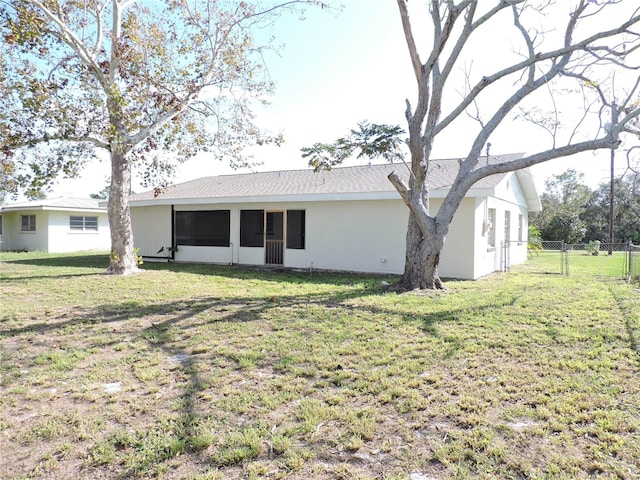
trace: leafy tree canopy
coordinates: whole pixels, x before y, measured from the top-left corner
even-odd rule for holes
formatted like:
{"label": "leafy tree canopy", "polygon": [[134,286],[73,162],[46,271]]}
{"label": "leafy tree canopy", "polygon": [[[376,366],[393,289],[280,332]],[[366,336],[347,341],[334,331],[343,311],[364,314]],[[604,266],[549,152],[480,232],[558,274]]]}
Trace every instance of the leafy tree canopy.
{"label": "leafy tree canopy", "polygon": [[271,47],[269,28],[280,13],[315,0],[287,0],[263,3],[234,0],[85,0],[81,2],[61,0],[0,0],[0,90],[3,96],[0,111],[0,156],[15,185],[38,191],[59,175],[74,178],[99,149],[109,152],[111,164],[109,215],[112,239],[111,273],[130,273],[137,268],[127,198],[132,167],[141,172],[144,186],[165,187],[177,164],[204,150],[214,159],[223,159],[238,167],[250,161],[243,153],[247,146],[281,142],[280,136],[265,133],[255,125],[252,107],[263,102],[273,88],[264,65],[264,50]]}
{"label": "leafy tree canopy", "polygon": [[349,135],[338,139],[332,143],[316,143],[312,146],[302,148],[302,157],[308,159],[309,166],[313,167],[315,172],[325,169],[329,170],[333,167],[341,164],[348,158],[355,154],[358,159],[364,157],[369,159],[382,158],[390,162],[403,159],[403,154],[401,150],[402,141],[401,137],[405,132],[401,127],[384,124],[372,124],[365,120],[358,123],[358,128],[351,130]]}
{"label": "leafy tree canopy", "polygon": [[[532,224],[541,231],[541,235],[544,240],[563,240],[570,243],[597,240],[604,242],[609,242],[609,220],[610,182],[603,182],[593,191],[582,183],[583,174],[570,169],[563,173],[550,178],[546,183],[546,189],[541,198],[542,212],[532,218]],[[631,241],[640,243],[640,172],[628,168],[624,175],[614,180],[614,240],[621,242]]]}
{"label": "leafy tree canopy", "polygon": [[109,197],[110,186],[106,185],[102,190],[96,193],[90,194],[90,198],[94,199],[103,200],[107,200]]}
{"label": "leafy tree canopy", "polygon": [[[627,171],[622,177],[614,179],[614,240],[621,242],[631,241],[640,245],[640,174],[632,171]],[[585,237],[590,240],[609,241],[609,209],[610,187],[609,182],[604,182],[592,193],[584,211],[581,216],[587,228]]]}
{"label": "leafy tree canopy", "polygon": [[551,219],[542,232],[545,239],[554,240],[561,240],[568,243],[578,243],[584,238],[586,231],[586,227],[584,223],[576,212],[563,210],[556,213]]}
{"label": "leafy tree canopy", "polygon": [[3,40],[0,50],[0,87],[3,93],[3,107],[0,113],[0,154],[14,166],[16,184],[38,189],[57,175],[75,176],[94,155],[96,147],[111,151],[117,143],[131,158],[147,185],[165,185],[176,165],[201,151],[208,151],[215,157],[239,166],[247,164],[243,146],[281,141],[280,136],[265,134],[254,123],[251,107],[254,102],[262,102],[273,86],[264,67],[262,53],[271,46],[268,34],[262,43],[255,35],[256,28],[269,26],[275,18],[268,12],[279,5],[260,6],[247,2],[212,2],[201,0],[139,1],[135,2],[90,0],[83,2],[17,0],[0,3],[1,33]]}

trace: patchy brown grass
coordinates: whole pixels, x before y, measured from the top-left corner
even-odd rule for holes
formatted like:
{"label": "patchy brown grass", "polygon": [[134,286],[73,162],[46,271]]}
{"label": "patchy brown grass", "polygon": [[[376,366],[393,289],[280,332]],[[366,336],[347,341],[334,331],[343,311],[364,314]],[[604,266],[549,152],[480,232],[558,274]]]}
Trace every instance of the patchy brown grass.
{"label": "patchy brown grass", "polygon": [[640,297],[633,287],[615,280],[597,281],[594,275],[540,275],[529,265],[475,282],[448,282],[449,290],[428,295],[396,294],[385,290],[379,277],[250,271],[224,267],[189,265],[147,265],[143,274],[125,278],[101,275],[107,258],[99,255],[2,254],[0,270],[2,299],[0,333],[0,478],[42,478],[285,479],[434,478],[640,478],[640,353],[632,336],[640,326]]}

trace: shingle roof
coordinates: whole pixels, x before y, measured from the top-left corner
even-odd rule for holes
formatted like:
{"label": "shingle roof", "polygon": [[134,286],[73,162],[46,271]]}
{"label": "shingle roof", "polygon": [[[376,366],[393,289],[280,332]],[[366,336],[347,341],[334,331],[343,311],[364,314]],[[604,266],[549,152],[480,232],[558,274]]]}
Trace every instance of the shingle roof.
{"label": "shingle roof", "polygon": [[8,211],[29,210],[101,210],[105,211],[107,209],[99,206],[99,200],[85,198],[63,197],[58,197],[47,199],[13,203],[0,207],[0,211],[4,212]]}
{"label": "shingle roof", "polygon": [[[399,196],[387,177],[394,170],[407,181],[409,175],[407,167],[401,163],[365,166],[343,167],[315,173],[311,169],[264,172],[206,177],[170,186],[157,196],[151,191],[133,195],[129,198],[132,204],[141,203],[147,204],[151,201],[159,203],[167,203],[172,200],[211,199],[219,202],[224,199],[236,198],[244,198],[248,201],[257,197],[279,197],[309,195],[370,194],[394,194]],[[458,171],[459,159],[431,160],[429,175],[429,185],[432,192],[449,189]],[[474,185],[474,189],[493,189],[507,174],[497,174],[483,179]],[[503,162],[519,158],[523,154],[511,154],[492,157],[492,162]]]}

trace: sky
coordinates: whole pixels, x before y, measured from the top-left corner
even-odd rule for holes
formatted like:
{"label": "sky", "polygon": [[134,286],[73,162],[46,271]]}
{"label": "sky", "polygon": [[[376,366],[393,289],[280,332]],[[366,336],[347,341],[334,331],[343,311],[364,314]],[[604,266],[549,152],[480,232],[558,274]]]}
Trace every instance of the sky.
{"label": "sky", "polygon": [[[267,67],[277,87],[269,106],[258,110],[257,124],[273,133],[282,132],[286,142],[280,147],[262,147],[252,152],[256,161],[261,163],[253,169],[259,171],[308,168],[299,150],[316,142],[330,142],[346,134],[362,120],[406,127],[405,100],[416,98],[416,88],[396,2],[389,0],[344,0],[342,10],[338,12],[312,8],[307,10],[303,21],[292,15],[284,16],[274,28],[277,43],[284,45],[278,55],[272,54],[267,57]],[[585,183],[593,189],[610,177],[610,151],[601,151],[549,162],[532,168],[533,175],[541,190],[545,179],[571,168],[585,174]],[[84,196],[100,191],[106,185],[109,174],[108,161],[88,165],[82,178],[57,182],[49,196],[67,195]],[[491,139],[491,153],[535,152],[543,138],[528,126],[514,122],[512,128],[507,128]],[[178,183],[203,176],[247,172],[252,170],[235,171],[222,162],[213,160],[202,154],[179,167],[174,182]],[[466,126],[460,123],[434,150],[434,158],[451,158],[465,155],[464,141],[471,138],[465,134]],[[505,41],[503,32],[493,32],[476,45],[485,52],[495,44]],[[616,175],[623,174],[626,165],[622,154],[617,154]],[[345,165],[363,164],[366,160],[348,160]],[[134,181],[133,191],[147,190]]]}

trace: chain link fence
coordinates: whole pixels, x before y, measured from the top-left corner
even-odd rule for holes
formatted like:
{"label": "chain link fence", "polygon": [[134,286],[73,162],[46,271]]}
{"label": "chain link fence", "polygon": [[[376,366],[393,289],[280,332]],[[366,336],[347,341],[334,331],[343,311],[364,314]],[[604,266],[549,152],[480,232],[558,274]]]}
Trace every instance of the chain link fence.
{"label": "chain link fence", "polygon": [[623,243],[595,242],[576,244],[564,244],[565,256],[565,275],[591,275],[603,277],[608,277],[627,278],[627,253],[629,244]]}
{"label": "chain link fence", "polygon": [[535,244],[535,248],[531,248],[531,243],[528,252],[528,261],[522,267],[532,272],[540,274],[564,274],[565,268],[564,247],[564,243],[560,241],[540,241]]}
{"label": "chain link fence", "polygon": [[629,245],[628,262],[628,282],[636,282],[640,284],[640,245]]}
{"label": "chain link fence", "polygon": [[529,250],[529,259],[526,268],[539,273],[569,275],[592,275],[606,277],[624,278],[630,281],[640,281],[640,247],[629,243],[618,243],[594,242],[575,244],[570,244],[560,241],[541,241],[537,247]]}

